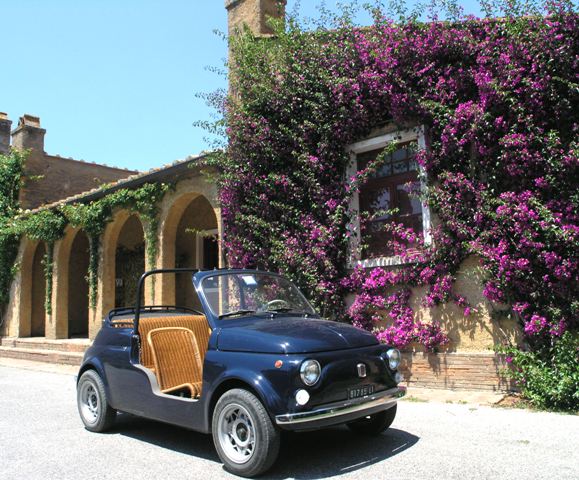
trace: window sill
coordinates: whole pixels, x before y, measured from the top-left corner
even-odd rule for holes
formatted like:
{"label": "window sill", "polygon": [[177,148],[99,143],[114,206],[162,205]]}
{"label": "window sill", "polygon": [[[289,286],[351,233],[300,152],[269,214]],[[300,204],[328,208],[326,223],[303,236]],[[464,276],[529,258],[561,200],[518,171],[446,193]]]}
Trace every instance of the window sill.
{"label": "window sill", "polygon": [[383,257],[371,258],[357,261],[350,263],[349,268],[353,268],[360,267],[364,268],[389,267],[399,266],[406,265],[413,263],[411,260],[405,259],[400,256],[391,256],[387,257]]}

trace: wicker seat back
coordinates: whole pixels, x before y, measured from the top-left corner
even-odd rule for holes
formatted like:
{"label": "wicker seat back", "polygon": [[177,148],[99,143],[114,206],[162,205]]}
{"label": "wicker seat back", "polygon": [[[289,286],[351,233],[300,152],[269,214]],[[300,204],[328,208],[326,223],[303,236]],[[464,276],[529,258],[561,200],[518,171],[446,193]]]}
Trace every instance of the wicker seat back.
{"label": "wicker seat back", "polygon": [[180,327],[166,327],[150,330],[147,337],[147,342],[151,350],[155,371],[161,391],[166,392],[174,391],[178,389],[188,389],[192,398],[200,396],[201,392],[203,364],[197,342],[191,330]]}
{"label": "wicker seat back", "polygon": [[147,340],[149,332],[154,329],[169,327],[178,327],[185,328],[191,331],[196,339],[201,357],[201,362],[203,363],[209,342],[210,330],[206,317],[203,315],[177,315],[173,316],[147,317],[141,317],[139,321],[139,330],[141,349],[140,361],[143,366],[150,369],[154,368],[152,352]]}

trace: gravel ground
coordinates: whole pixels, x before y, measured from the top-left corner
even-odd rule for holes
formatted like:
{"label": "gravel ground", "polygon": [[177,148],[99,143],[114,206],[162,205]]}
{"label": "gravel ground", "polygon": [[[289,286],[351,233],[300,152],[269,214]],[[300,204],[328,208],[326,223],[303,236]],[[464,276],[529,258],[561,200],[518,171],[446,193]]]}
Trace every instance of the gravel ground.
{"label": "gravel ground", "polygon": [[[317,479],[335,477],[373,479],[411,478],[422,479],[579,479],[579,417],[575,416],[463,404],[403,401],[399,404],[398,415],[391,429],[375,439],[355,436],[345,428],[335,428],[312,433],[287,435],[284,439],[278,463],[262,478],[283,479]],[[116,428],[108,434],[92,434],[83,428],[76,409],[74,377],[66,374],[0,366],[0,476],[3,480],[22,479],[119,479],[128,476],[139,479],[196,479],[235,478],[223,470],[212,444],[211,437],[126,415],[119,415]]]}

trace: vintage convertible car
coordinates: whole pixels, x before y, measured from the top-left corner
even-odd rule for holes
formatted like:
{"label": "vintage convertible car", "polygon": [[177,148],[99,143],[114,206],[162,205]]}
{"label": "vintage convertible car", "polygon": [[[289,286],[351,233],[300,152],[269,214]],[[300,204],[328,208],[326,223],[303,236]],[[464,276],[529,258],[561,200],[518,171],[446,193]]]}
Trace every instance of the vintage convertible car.
{"label": "vintage convertible car", "polygon": [[[108,314],[99,333],[85,355],[77,379],[77,402],[81,418],[88,430],[102,432],[112,427],[117,411],[124,412],[212,434],[216,449],[227,470],[238,475],[249,477],[260,474],[272,466],[278,455],[281,431],[317,429],[344,423],[355,432],[377,434],[389,427],[395,417],[397,399],[405,394],[405,389],[397,385],[403,378],[397,371],[400,360],[400,351],[380,344],[372,334],[349,325],[321,319],[296,286],[281,275],[255,270],[228,270],[194,271],[186,269],[148,271],[140,278],[135,308],[115,309]],[[190,274],[204,312],[180,307],[140,306],[145,278],[158,273],[185,273]]]}

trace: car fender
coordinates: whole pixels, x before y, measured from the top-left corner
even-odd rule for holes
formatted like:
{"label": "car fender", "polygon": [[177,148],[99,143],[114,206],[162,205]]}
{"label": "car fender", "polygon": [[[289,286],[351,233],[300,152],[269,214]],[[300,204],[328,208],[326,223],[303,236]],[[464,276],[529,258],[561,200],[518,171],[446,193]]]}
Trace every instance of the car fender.
{"label": "car fender", "polygon": [[77,385],[82,374],[89,370],[94,370],[99,376],[102,380],[108,397],[110,398],[109,385],[105,374],[104,367],[102,362],[98,356],[94,356],[85,359],[82,364],[76,379]]}
{"label": "car fender", "polygon": [[272,418],[277,414],[283,410],[284,403],[271,382],[263,375],[257,372],[240,369],[232,369],[225,372],[213,381],[209,400],[206,404],[206,414],[210,423],[213,409],[220,396],[230,388],[224,388],[228,383],[234,388],[243,388],[240,384],[245,384],[248,388],[256,394]]}
{"label": "car fender", "polygon": [[108,385],[108,383],[104,373],[104,367],[101,360],[96,356],[92,356],[84,359],[79,370],[77,377],[77,383],[81,376],[88,370],[94,370],[98,373],[102,380],[105,385]]}

